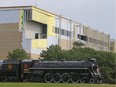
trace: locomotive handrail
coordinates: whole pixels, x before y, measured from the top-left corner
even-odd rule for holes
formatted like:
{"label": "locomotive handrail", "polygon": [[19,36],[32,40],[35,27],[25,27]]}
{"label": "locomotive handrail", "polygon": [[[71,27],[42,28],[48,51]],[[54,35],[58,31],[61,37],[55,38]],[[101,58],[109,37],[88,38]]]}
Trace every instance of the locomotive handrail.
{"label": "locomotive handrail", "polygon": [[59,67],[61,68],[30,68],[28,69],[33,70],[44,69],[89,69],[87,68],[65,68]]}

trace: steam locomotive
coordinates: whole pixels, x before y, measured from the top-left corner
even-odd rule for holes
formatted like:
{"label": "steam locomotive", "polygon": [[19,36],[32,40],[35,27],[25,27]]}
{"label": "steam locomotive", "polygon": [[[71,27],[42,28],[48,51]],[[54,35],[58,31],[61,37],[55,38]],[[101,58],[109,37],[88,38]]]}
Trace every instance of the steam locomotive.
{"label": "steam locomotive", "polygon": [[87,82],[88,83],[101,83],[102,81],[101,75],[99,69],[98,64],[95,58],[91,58],[83,61],[49,61],[31,60],[0,60],[0,81],[17,81],[21,81],[26,82],[24,81],[35,82],[43,82],[52,83],[50,82],[58,83],[62,82],[63,83],[70,83],[68,82],[75,83],[79,83],[77,82],[83,83]]}

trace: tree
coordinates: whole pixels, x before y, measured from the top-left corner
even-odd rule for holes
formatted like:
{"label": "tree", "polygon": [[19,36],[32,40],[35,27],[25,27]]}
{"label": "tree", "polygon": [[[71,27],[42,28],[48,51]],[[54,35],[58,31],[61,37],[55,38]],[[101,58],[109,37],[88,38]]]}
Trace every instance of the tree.
{"label": "tree", "polygon": [[40,53],[40,57],[44,58],[42,59],[45,60],[53,61],[57,60],[61,60],[63,56],[62,57],[62,52],[64,51],[62,51],[60,46],[56,45],[51,45],[50,47],[49,45],[49,49],[48,47],[46,51],[42,51],[42,53]]}
{"label": "tree", "polygon": [[100,69],[101,72],[104,79],[102,80],[106,83],[116,83],[115,80],[116,82],[116,53],[101,51],[95,51],[94,49],[88,48],[75,47],[69,50],[62,50],[60,46],[56,45],[53,45],[49,47],[49,49],[48,47],[46,51],[42,51],[41,55],[40,56],[44,58],[42,59],[49,61],[60,60],[75,61],[82,60],[86,60],[88,58],[96,58],[98,62]]}
{"label": "tree", "polygon": [[28,57],[30,56],[26,53],[27,52],[22,49],[16,48],[18,49],[13,50],[12,52],[8,52],[8,54],[7,58],[10,59],[21,60],[30,58]]}

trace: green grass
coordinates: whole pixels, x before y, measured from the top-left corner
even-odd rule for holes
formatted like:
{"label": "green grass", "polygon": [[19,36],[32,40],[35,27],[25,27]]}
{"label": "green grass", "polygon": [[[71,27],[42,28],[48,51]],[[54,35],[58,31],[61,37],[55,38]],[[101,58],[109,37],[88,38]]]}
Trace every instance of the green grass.
{"label": "green grass", "polygon": [[0,87],[116,87],[116,85],[104,84],[70,84],[72,83],[67,84],[59,83],[60,84],[56,83],[0,83]]}

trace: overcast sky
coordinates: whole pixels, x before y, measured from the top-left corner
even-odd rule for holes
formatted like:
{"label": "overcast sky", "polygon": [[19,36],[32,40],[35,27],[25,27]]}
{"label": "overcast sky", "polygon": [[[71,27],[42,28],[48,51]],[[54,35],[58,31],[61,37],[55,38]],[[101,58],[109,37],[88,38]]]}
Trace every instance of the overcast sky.
{"label": "overcast sky", "polygon": [[8,6],[25,5],[37,5],[38,7],[51,12],[61,15],[65,17],[73,20],[83,24],[89,26],[94,29],[96,29],[102,32],[104,32],[111,35],[111,38],[116,39],[116,0],[0,0],[0,6]]}

